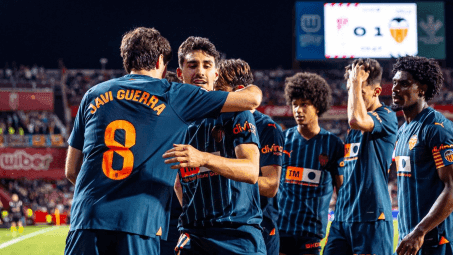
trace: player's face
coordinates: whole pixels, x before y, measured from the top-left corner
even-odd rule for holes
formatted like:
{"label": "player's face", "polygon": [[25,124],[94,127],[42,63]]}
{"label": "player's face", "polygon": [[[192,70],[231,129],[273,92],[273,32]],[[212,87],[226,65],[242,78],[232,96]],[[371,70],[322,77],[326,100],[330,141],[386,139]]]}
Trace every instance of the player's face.
{"label": "player's face", "polygon": [[393,78],[393,82],[392,93],[393,103],[403,108],[409,107],[417,103],[420,99],[419,92],[420,92],[419,83],[415,80],[413,78],[411,74],[405,71],[398,71]]}
{"label": "player's face", "polygon": [[375,91],[375,86],[373,85],[369,85],[369,84],[365,82],[362,86],[362,95],[365,106],[367,110],[372,106],[373,102],[373,98],[376,92]]}
{"label": "player's face", "polygon": [[184,62],[182,68],[177,70],[178,76],[183,82],[201,87],[207,90],[212,91],[214,87],[214,84],[218,77],[218,73],[217,69],[215,65],[215,57],[211,56],[200,50],[196,50],[187,54]]}
{"label": "player's face", "polygon": [[316,122],[318,118],[318,111],[311,101],[307,99],[295,99],[292,101],[292,105],[293,115],[297,124],[300,125],[307,125],[311,123]]}

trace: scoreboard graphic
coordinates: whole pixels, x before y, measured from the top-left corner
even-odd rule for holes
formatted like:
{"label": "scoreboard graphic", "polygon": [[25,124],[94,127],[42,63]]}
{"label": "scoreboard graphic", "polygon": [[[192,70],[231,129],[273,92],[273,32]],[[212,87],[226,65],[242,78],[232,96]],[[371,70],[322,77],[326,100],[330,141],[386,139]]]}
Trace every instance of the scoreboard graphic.
{"label": "scoreboard graphic", "polygon": [[312,2],[297,2],[295,10],[296,60],[305,60],[351,58],[395,58],[407,55],[416,55],[439,59],[445,59],[445,36],[443,2],[393,3],[334,3]]}

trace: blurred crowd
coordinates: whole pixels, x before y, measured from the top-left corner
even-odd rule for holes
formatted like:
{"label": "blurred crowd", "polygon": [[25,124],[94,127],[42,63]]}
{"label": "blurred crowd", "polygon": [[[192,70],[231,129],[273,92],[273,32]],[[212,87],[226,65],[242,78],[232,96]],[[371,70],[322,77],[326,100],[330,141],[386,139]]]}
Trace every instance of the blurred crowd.
{"label": "blurred crowd", "polygon": [[19,198],[23,203],[25,208],[31,208],[34,212],[38,211],[54,213],[57,208],[60,213],[65,213],[69,214],[73,197],[74,187],[67,179],[54,181],[38,180],[14,179],[0,179],[0,188],[4,189],[10,194],[18,194]]}
{"label": "blurred crowd", "polygon": [[54,113],[50,112],[43,112],[35,111],[31,112],[17,111],[12,112],[0,112],[0,134],[7,135],[18,135],[51,134],[62,134],[65,138],[67,132],[65,127],[59,119]]}

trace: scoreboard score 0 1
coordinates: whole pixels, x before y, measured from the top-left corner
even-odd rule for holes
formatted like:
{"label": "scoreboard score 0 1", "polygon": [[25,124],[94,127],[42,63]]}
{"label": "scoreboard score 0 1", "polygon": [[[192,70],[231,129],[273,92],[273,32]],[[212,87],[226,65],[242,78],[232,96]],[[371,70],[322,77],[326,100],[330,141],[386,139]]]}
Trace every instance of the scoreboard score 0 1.
{"label": "scoreboard score 0 1", "polygon": [[443,2],[392,3],[333,3],[311,2],[296,2],[295,28],[296,44],[296,60],[323,59],[348,58],[395,58],[407,55],[418,55],[440,59],[445,58],[445,34],[443,6]]}
{"label": "scoreboard score 0 1", "polygon": [[324,8],[325,40],[325,57],[358,58],[363,57],[388,58],[409,55],[415,55],[418,53],[417,44],[417,5],[412,3],[402,4],[333,4],[327,3]]}

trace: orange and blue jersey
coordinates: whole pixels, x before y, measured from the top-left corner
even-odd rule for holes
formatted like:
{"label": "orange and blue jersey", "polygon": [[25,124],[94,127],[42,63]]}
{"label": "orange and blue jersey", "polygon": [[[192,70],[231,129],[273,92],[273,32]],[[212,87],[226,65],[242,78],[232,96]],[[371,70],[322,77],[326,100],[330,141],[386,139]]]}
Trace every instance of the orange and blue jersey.
{"label": "orange and blue jersey", "polygon": [[117,231],[152,237],[161,236],[165,239],[168,231],[169,213],[174,183],[177,172],[164,163],[162,155],[176,143],[182,143],[189,123],[201,118],[218,116],[227,97],[226,92],[208,92],[193,85],[174,83],[141,75],[128,75],[101,83],[88,90],[82,99],[68,143],[73,147],[83,152],[83,162],[75,184],[75,190],[71,213],[71,231],[82,229],[97,229]]}
{"label": "orange and blue jersey", "polygon": [[392,154],[394,147],[398,125],[397,122],[396,114],[386,106],[381,106],[374,111],[367,114],[373,119],[374,127],[371,132],[363,132],[359,130],[350,130],[346,139],[344,159],[340,163],[340,172],[343,176],[343,184],[338,193],[337,201],[335,211],[335,221],[346,222],[368,222],[380,220],[392,221],[391,205],[390,198],[388,191],[388,173],[392,160]]}
{"label": "orange and blue jersey", "polygon": [[[396,166],[398,182],[398,205],[399,209],[398,220],[398,227],[401,239],[411,232],[422,219],[426,216],[444,188],[444,184],[440,179],[438,173],[439,168],[453,164],[453,126],[451,121],[446,118],[440,113],[428,107],[416,116],[411,122],[403,124],[398,131],[397,138],[397,142],[394,153],[394,159]],[[453,214],[450,214],[442,223],[426,234],[425,239],[425,244],[430,245],[437,245],[453,241]]]}
{"label": "orange and blue jersey", "polygon": [[[179,173],[183,194],[183,211],[179,220],[179,230],[183,231],[201,227],[217,227],[239,225],[252,225],[258,227],[262,220],[262,212],[260,208],[258,183],[252,184],[232,180],[222,176],[204,167],[198,168],[182,168]],[[259,146],[259,140],[254,119],[250,111],[236,113],[222,113],[218,119],[207,119],[193,124],[190,128],[187,143],[201,151],[211,153],[228,158],[236,158],[235,147],[249,142]]]}
{"label": "orange and blue jersey", "polygon": [[337,136],[321,128],[320,132],[315,136],[308,140],[301,136],[296,126],[284,131],[284,142],[282,175],[279,190],[279,213],[278,226],[281,235],[300,236],[314,236],[322,239],[325,235],[328,218],[328,209],[333,191],[333,186],[334,176],[338,174],[338,162],[343,156],[343,143]]}
{"label": "orange and blue jersey", "polygon": [[[283,133],[281,127],[268,116],[256,110],[253,114],[258,132],[260,143],[260,167],[273,165],[282,166],[283,144]],[[260,201],[263,212],[263,219],[276,223],[278,218],[278,203],[277,196],[270,198],[264,196],[260,196]],[[259,175],[262,176],[261,170]]]}

